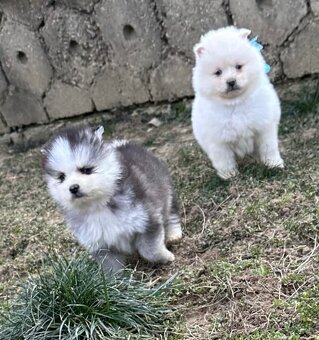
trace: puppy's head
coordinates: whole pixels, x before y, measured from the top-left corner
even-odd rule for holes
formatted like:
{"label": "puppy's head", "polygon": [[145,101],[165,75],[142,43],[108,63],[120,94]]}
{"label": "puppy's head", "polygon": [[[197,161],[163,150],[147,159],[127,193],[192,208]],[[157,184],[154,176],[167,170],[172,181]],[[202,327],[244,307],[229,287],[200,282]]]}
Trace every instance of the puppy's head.
{"label": "puppy's head", "polygon": [[194,47],[194,51],[196,58],[196,63],[193,75],[193,84],[195,91],[207,97],[220,100],[225,103],[234,101],[239,99],[256,87],[260,78],[264,76],[264,69],[265,63],[259,51],[249,43],[248,37],[251,31],[244,29],[238,29],[234,27],[228,27],[217,30],[214,30],[201,37],[200,42]]}
{"label": "puppy's head", "polygon": [[86,126],[63,129],[49,140],[42,150],[43,157],[42,162],[46,177],[48,189],[52,197],[63,209],[68,210],[75,208],[87,208],[97,204],[105,204],[114,192],[117,180],[120,172],[119,165],[114,149],[106,145],[103,141],[102,135],[104,130],[102,126],[95,128]]}

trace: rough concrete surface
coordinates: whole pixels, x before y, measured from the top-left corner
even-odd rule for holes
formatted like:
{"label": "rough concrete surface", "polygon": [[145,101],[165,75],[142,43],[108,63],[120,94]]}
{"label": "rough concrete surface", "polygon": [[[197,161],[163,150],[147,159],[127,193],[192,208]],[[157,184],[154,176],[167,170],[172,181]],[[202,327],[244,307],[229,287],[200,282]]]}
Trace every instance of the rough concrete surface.
{"label": "rough concrete surface", "polygon": [[174,1],[168,0],[156,0],[160,17],[163,22],[169,45],[175,50],[181,51],[186,54],[189,58],[193,58],[193,45],[199,41],[201,35],[212,29],[227,26],[227,18],[225,10],[223,6],[223,0],[217,0],[213,1],[201,0],[196,1],[190,0],[178,0]]}
{"label": "rough concrete surface", "polygon": [[8,125],[10,127],[33,124],[36,123],[42,123],[47,122],[47,118],[41,102],[41,99],[33,94],[27,91],[18,90],[14,88],[10,89],[5,101],[1,108],[1,113],[3,114],[4,118]]}
{"label": "rough concrete surface", "polygon": [[0,133],[3,133],[8,132],[8,129],[4,124],[0,118]]}
{"label": "rough concrete surface", "polygon": [[51,87],[46,96],[44,100],[44,104],[50,118],[55,119],[75,116],[81,113],[90,112],[94,109],[89,95],[87,90],[72,86],[68,84],[63,83],[60,81],[56,81]]}
{"label": "rough concrete surface", "polygon": [[128,67],[122,68],[117,65],[108,65],[98,78],[92,89],[92,98],[98,111],[105,109],[109,109],[113,107],[131,105],[135,103],[143,103],[150,100],[149,94],[146,86],[141,76],[141,72],[138,72],[134,69]]}
{"label": "rough concrete surface", "polygon": [[[100,111],[149,102],[172,101],[192,95],[191,70],[194,62],[193,47],[203,34],[210,30],[232,24],[250,28],[265,46],[263,55],[272,68],[269,77],[274,82],[297,80],[305,75],[316,77],[318,73],[318,28],[319,0],[197,0],[0,0],[0,110],[2,123],[14,131],[23,126],[24,132],[29,124],[39,124],[95,111]],[[0,135],[8,130],[0,127]]]}
{"label": "rough concrete surface", "polygon": [[99,3],[96,8],[96,20],[101,30],[104,40],[112,46],[112,56],[117,64],[128,64],[137,68],[147,69],[160,60],[161,54],[161,41],[160,28],[157,22],[153,8],[150,1],[146,0],[104,0]]}
{"label": "rough concrete surface", "polygon": [[6,89],[7,89],[7,82],[5,78],[4,74],[0,68],[0,103],[3,102],[4,97]]}
{"label": "rough concrete surface", "polygon": [[318,17],[319,15],[319,0],[310,0],[310,5],[313,12],[316,17]]}
{"label": "rough concrete surface", "polygon": [[314,20],[307,25],[304,29],[286,49],[282,52],[281,57],[283,62],[284,68],[284,72],[288,77],[292,78],[301,77],[305,75],[317,73],[319,72],[319,45],[318,41],[319,33],[319,20]]}
{"label": "rough concrete surface", "polygon": [[47,0],[43,1],[44,0],[0,0],[0,11],[3,12],[6,17],[10,19],[23,24],[34,30],[38,28],[41,24],[43,20],[43,9]]}
{"label": "rough concrete surface", "polygon": [[59,0],[56,2],[61,3],[70,8],[76,9],[80,11],[85,11],[83,12],[91,13],[93,10],[95,4],[99,2],[99,0]]}
{"label": "rough concrete surface", "polygon": [[279,45],[283,43],[291,33],[298,25],[307,12],[306,0],[288,0],[284,1],[280,0],[230,0],[230,8],[235,24],[241,27],[245,27],[251,29],[253,33],[259,35],[262,42],[274,45]]}
{"label": "rough concrete surface", "polygon": [[40,96],[46,89],[52,76],[52,70],[44,50],[41,45],[39,40],[34,32],[30,31],[25,25],[12,21],[7,20],[4,25],[0,33],[0,61],[10,83],[11,84],[22,89],[28,90]]}
{"label": "rough concrete surface", "polygon": [[183,61],[180,57],[176,56],[168,56],[152,73],[150,82],[152,99],[155,101],[168,100],[184,96],[191,96],[193,92],[191,84],[192,72],[192,66],[190,63]]}
{"label": "rough concrete surface", "polygon": [[65,8],[58,8],[54,10],[51,9],[44,26],[41,32],[48,50],[48,54],[51,62],[55,70],[57,77],[67,83],[77,86],[83,87],[88,86],[93,82],[94,78],[99,72],[100,69],[104,64],[108,54],[106,45],[102,40],[97,25],[89,15]]}

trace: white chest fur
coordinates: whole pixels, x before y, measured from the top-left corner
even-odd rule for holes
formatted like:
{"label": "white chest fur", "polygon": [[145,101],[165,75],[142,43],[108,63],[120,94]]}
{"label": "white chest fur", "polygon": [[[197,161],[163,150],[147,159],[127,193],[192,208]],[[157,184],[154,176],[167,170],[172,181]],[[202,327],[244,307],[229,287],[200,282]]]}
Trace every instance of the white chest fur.
{"label": "white chest fur", "polygon": [[134,247],[133,242],[135,234],[144,232],[147,224],[147,215],[145,209],[140,205],[128,206],[124,209],[113,210],[107,207],[89,213],[81,212],[75,217],[73,216],[69,220],[69,225],[81,244],[86,247],[89,251],[93,252],[98,250],[112,247],[120,251],[128,254],[134,252]]}
{"label": "white chest fur", "polygon": [[234,151],[237,155],[241,157],[252,152],[254,147],[254,140],[258,134],[274,124],[278,124],[280,116],[280,108],[278,99],[270,84],[267,84],[258,90],[250,97],[238,104],[230,106],[209,100],[199,95],[196,96],[193,106],[192,119],[194,135],[203,149],[207,151],[207,148],[213,143],[217,144],[222,143],[228,144]]}

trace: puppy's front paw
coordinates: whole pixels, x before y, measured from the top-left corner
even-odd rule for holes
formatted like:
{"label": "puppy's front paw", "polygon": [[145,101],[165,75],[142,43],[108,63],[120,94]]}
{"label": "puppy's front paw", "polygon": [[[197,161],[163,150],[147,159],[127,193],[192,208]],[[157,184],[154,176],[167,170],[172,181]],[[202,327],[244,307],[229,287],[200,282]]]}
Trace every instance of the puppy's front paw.
{"label": "puppy's front paw", "polygon": [[279,157],[280,158],[269,159],[269,158],[265,160],[264,161],[263,163],[269,168],[278,168],[283,169],[284,167],[284,161]]}
{"label": "puppy's front paw", "polygon": [[238,172],[237,168],[234,168],[230,169],[216,169],[217,171],[218,176],[223,179],[226,180],[231,179],[229,178],[235,177],[238,173]]}
{"label": "puppy's front paw", "polygon": [[158,262],[165,263],[173,262],[175,259],[175,257],[173,253],[166,249],[164,250],[166,251],[163,250],[160,258]]}

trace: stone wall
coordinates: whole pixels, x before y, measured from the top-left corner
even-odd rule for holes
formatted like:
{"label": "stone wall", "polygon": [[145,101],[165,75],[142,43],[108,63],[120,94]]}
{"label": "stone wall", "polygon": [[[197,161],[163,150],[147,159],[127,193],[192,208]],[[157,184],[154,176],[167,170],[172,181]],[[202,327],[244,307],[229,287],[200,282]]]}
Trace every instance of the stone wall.
{"label": "stone wall", "polygon": [[299,79],[307,75],[319,74],[319,0],[106,0],[0,0],[0,134],[11,133],[22,127],[46,124],[58,119],[76,116],[86,113],[150,102],[168,101],[192,95],[191,76],[193,61],[192,47],[199,40],[200,35],[211,29],[233,24],[252,29],[253,36],[258,35],[265,46],[264,53],[268,63],[272,66],[271,78],[276,82],[291,79]]}

